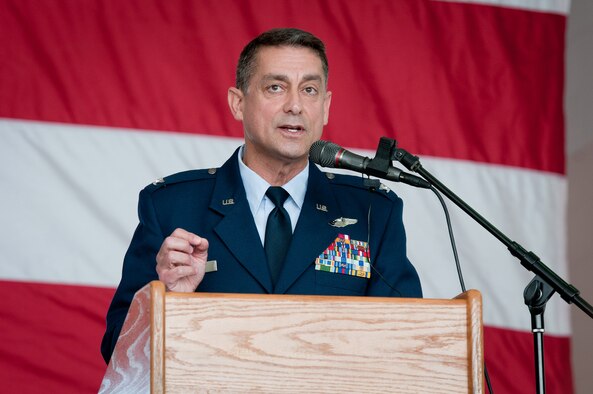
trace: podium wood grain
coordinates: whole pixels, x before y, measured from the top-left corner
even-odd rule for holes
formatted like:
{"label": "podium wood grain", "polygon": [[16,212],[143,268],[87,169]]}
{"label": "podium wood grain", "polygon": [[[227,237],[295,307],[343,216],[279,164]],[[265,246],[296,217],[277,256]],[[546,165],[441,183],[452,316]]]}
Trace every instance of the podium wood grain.
{"label": "podium wood grain", "polygon": [[[152,392],[183,393],[191,392],[240,393],[441,393],[483,392],[482,367],[483,359],[482,342],[481,297],[478,291],[471,290],[452,300],[351,297],[164,293],[161,283],[154,282],[135,296],[138,308],[132,308],[123,331],[127,334],[118,342],[116,353],[124,349],[133,360],[117,361],[111,369],[119,372],[108,379],[109,369],[104,380],[110,382],[111,389],[103,392],[115,392],[125,381],[129,384],[141,380],[142,373],[151,377],[135,387],[150,387]],[[161,306],[147,305],[144,299],[161,297]],[[145,310],[144,314],[132,314],[133,309]],[[143,327],[152,327],[152,334],[146,333]]]}

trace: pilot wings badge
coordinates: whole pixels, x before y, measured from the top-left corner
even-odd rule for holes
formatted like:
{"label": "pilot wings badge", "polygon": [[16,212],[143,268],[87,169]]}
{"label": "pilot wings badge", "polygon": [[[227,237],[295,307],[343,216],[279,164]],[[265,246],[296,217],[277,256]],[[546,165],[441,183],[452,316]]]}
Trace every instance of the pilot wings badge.
{"label": "pilot wings badge", "polygon": [[359,221],[356,219],[340,217],[328,223],[332,226],[340,228],[345,227],[349,225],[355,224]]}

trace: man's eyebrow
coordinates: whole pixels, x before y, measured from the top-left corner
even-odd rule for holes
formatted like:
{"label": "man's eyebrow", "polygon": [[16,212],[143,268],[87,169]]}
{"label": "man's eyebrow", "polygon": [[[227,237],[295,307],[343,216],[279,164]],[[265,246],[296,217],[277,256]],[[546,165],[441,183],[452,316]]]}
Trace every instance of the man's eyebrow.
{"label": "man's eyebrow", "polygon": [[321,75],[317,74],[308,74],[304,76],[302,80],[306,82],[312,81],[316,81],[320,83],[322,82],[322,78]]}
{"label": "man's eyebrow", "polygon": [[[279,81],[288,83],[290,80],[288,76],[283,74],[267,74],[263,76],[263,81]],[[300,82],[304,82],[315,81],[322,82],[322,77],[318,74],[305,74]]]}
{"label": "man's eyebrow", "polygon": [[267,74],[262,77],[263,81],[276,81],[289,82],[289,79],[287,75],[281,74]]}

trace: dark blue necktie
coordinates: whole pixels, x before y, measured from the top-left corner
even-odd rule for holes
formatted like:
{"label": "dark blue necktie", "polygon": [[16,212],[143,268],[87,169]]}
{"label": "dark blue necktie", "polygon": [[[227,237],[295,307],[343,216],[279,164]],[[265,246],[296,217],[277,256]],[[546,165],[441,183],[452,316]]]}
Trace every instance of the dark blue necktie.
{"label": "dark blue necktie", "polygon": [[292,228],[290,218],[283,205],[289,195],[282,187],[271,186],[266,192],[266,196],[274,203],[275,207],[271,212],[268,217],[265,234],[264,247],[271,274],[273,284],[275,285],[282,267],[292,236]]}

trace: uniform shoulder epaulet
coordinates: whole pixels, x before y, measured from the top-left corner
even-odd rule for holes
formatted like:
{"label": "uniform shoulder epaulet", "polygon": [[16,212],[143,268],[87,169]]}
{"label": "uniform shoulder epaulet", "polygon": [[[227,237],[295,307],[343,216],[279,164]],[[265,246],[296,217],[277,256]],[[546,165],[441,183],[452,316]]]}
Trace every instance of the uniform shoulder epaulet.
{"label": "uniform shoulder epaulet", "polygon": [[153,191],[173,185],[185,182],[190,182],[203,180],[214,179],[216,175],[218,168],[210,168],[208,169],[190,170],[177,173],[168,176],[163,178],[159,178],[155,180],[145,188],[152,191]]}
{"label": "uniform shoulder epaulet", "polygon": [[331,173],[333,172],[323,172],[327,179],[333,184],[365,190],[371,190],[390,199],[396,199],[396,195],[392,192],[390,188],[383,183],[378,179],[359,176]]}

